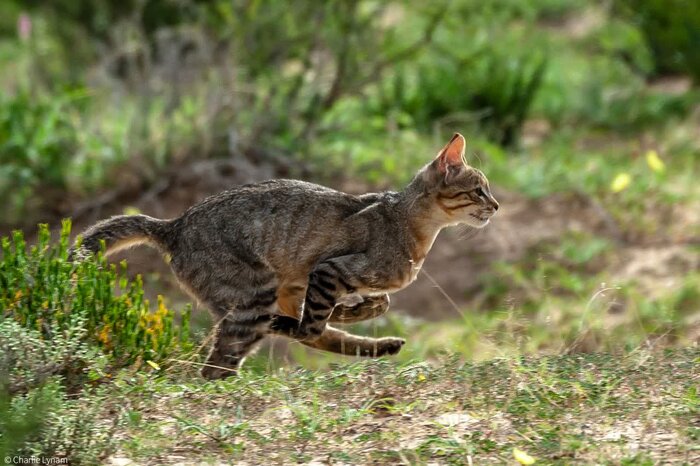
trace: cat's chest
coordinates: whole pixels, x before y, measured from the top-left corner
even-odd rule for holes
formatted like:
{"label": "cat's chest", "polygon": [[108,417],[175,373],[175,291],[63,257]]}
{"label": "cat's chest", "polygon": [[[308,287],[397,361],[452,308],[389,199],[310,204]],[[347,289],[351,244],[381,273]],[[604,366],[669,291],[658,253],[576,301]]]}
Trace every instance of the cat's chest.
{"label": "cat's chest", "polygon": [[417,277],[421,269],[425,259],[424,257],[416,261],[412,259],[409,262],[408,279],[405,285],[406,286],[416,280]]}
{"label": "cat's chest", "polygon": [[423,264],[425,257],[417,260],[412,259],[408,259],[405,265],[399,268],[396,275],[393,280],[391,280],[384,284],[381,290],[377,290],[378,294],[385,293],[393,293],[409,286],[412,282],[416,280]]}

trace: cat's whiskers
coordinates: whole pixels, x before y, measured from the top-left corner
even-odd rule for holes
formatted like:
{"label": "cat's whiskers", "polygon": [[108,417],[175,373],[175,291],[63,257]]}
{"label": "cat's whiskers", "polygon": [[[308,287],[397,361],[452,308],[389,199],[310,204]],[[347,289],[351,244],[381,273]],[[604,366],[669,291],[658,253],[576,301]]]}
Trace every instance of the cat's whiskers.
{"label": "cat's whiskers", "polygon": [[428,279],[438,290],[445,298],[456,312],[459,313],[462,318],[466,319],[466,315],[460,308],[457,304],[434,278],[423,268],[421,271]]}
{"label": "cat's whiskers", "polygon": [[460,232],[457,238],[461,241],[471,239],[477,235],[481,230],[468,225],[460,225]]}

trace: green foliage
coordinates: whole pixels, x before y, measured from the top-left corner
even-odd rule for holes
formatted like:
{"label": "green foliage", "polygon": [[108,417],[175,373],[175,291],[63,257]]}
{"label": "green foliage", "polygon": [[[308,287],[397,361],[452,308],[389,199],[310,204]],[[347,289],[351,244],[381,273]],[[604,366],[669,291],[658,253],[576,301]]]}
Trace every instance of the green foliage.
{"label": "green foliage", "polygon": [[64,212],[66,207],[55,199],[64,196],[80,198],[114,182],[112,176],[120,165],[128,161],[139,166],[137,176],[145,183],[152,182],[167,164],[181,160],[198,150],[210,151],[214,140],[224,129],[214,125],[228,120],[230,113],[220,108],[204,109],[208,96],[205,89],[197,88],[172,102],[164,98],[130,98],[111,104],[106,95],[99,95],[83,88],[52,93],[19,90],[16,94],[0,95],[0,195],[6,202],[0,225],[28,225],[37,218]]}
{"label": "green foliage", "polygon": [[129,128],[120,117],[96,123],[88,121],[88,115],[96,108],[88,91],[82,88],[50,94],[31,92],[28,87],[14,94],[0,95],[0,194],[6,202],[3,216],[0,220],[4,225],[21,223],[40,214],[61,210],[55,199],[65,194],[83,195],[104,184],[106,176],[114,165],[124,161],[126,145],[125,137]]}
{"label": "green foliage", "polygon": [[[22,92],[13,97],[0,95],[0,196],[5,200],[6,220],[15,222],[29,208],[43,207],[51,195],[43,196],[41,187],[55,193],[55,189],[65,189],[71,166],[66,160],[74,152],[78,142],[77,130],[70,118],[69,108],[73,95],[55,95],[50,98],[43,98],[32,95],[28,92]],[[25,203],[36,194],[40,196],[31,200],[34,205],[26,206]]]}
{"label": "green foliage", "polygon": [[106,39],[109,35],[110,29],[117,23],[135,16],[139,19],[145,31],[152,34],[159,28],[177,25],[193,18],[193,4],[204,2],[176,2],[168,0],[153,0],[144,3],[136,0],[58,0],[47,3],[40,0],[24,0],[22,5],[30,10],[47,9],[57,20],[54,25],[62,31],[69,31],[78,28],[82,28],[90,39]]}
{"label": "green foliage", "polygon": [[[33,432],[37,432],[42,426],[44,417],[51,400],[47,392],[39,390],[35,391],[32,396],[20,399],[11,397],[7,392],[5,387],[0,387],[0,423],[0,456],[4,458],[10,454],[14,454],[27,440]],[[0,374],[4,377],[7,374]]]}
{"label": "green foliage", "polygon": [[[48,226],[41,225],[36,245],[28,247],[21,232],[15,232],[12,239],[2,237],[2,257],[0,261],[0,404],[3,414],[0,418],[0,455],[66,457],[74,464],[94,464],[109,451],[114,440],[111,434],[122,418],[116,415],[111,423],[97,423],[97,416],[105,407],[105,397],[89,387],[110,379],[114,372],[125,365],[154,360],[167,367],[167,359],[192,350],[189,328],[189,309],[179,316],[180,326],[176,325],[176,314],[166,308],[160,297],[156,311],[150,312],[148,301],[144,299],[140,278],[131,281],[114,266],[109,266],[101,255],[94,260],[72,263],[67,260],[70,223],[65,221],[58,244],[51,244]],[[67,393],[83,390],[84,394],[78,400]]]}
{"label": "green foliage", "polygon": [[29,390],[26,394],[17,395],[10,398],[5,393],[0,394],[0,412],[4,413],[0,420],[0,454],[4,458],[8,456],[51,458],[66,458],[71,464],[84,465],[99,464],[113,449],[115,444],[114,431],[121,423],[121,417],[117,415],[107,422],[100,421],[106,401],[103,395],[96,393],[83,394],[80,398],[69,395],[63,386],[55,382],[50,382],[43,386]]}
{"label": "green foliage", "polygon": [[430,129],[433,124],[439,127],[461,127],[475,123],[481,132],[498,143],[508,146],[518,142],[519,134],[532,106],[546,69],[547,60],[542,54],[531,54],[518,57],[504,51],[483,50],[464,60],[453,56],[431,57],[430,61],[415,69],[403,68],[381,86],[375,111],[380,114],[396,113],[410,116],[404,121],[410,125],[415,124],[424,129]]}
{"label": "green foliage", "polygon": [[653,57],[655,74],[660,75],[684,73],[690,75],[696,83],[700,83],[700,4],[695,0],[617,0],[615,4],[617,12],[638,25]]}
{"label": "green foliage", "polygon": [[548,67],[547,44],[535,38],[535,47],[524,49],[516,45],[533,29],[529,26],[512,28],[510,32],[504,33],[503,29],[525,12],[511,10],[514,5],[496,5],[467,1],[456,3],[447,13],[445,21],[439,27],[431,44],[427,45],[416,62],[403,64],[377,86],[376,97],[370,101],[370,108],[374,115],[394,116],[399,127],[415,127],[421,130],[444,129],[474,127],[495,142],[508,146],[517,144],[523,123],[529,116]]}
{"label": "green foliage", "polygon": [[34,374],[21,366],[39,361],[20,351],[33,351],[34,346],[48,345],[52,347],[53,360],[40,361],[50,366],[58,364],[51,372],[69,374],[76,371],[75,363],[80,359],[90,359],[84,352],[91,354],[97,349],[110,356],[109,365],[116,366],[146,359],[160,361],[176,352],[190,350],[189,321],[189,310],[181,316],[181,327],[175,325],[176,314],[166,308],[161,298],[156,311],[150,312],[148,300],[144,300],[140,277],[131,282],[125,276],[123,263],[121,272],[113,265],[108,265],[103,257],[73,264],[66,260],[70,223],[65,221],[63,227],[59,244],[51,245],[47,225],[40,226],[37,244],[28,248],[20,232],[15,232],[12,239],[2,238],[2,261],[0,265],[0,304],[3,326],[10,334],[17,330],[17,324],[29,332],[25,338],[7,336],[4,340],[10,346],[22,340],[35,343],[18,347],[14,363],[7,371],[11,377],[29,372],[28,382]]}

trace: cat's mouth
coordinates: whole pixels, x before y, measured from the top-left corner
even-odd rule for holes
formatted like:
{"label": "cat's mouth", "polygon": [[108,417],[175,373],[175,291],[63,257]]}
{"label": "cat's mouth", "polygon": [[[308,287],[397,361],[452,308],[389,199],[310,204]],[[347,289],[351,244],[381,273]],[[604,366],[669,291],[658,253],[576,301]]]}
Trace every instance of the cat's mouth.
{"label": "cat's mouth", "polygon": [[482,216],[475,214],[470,213],[469,216],[473,218],[476,221],[472,221],[466,222],[469,224],[473,227],[478,228],[482,228],[486,226],[490,221],[490,216],[486,215],[487,216]]}

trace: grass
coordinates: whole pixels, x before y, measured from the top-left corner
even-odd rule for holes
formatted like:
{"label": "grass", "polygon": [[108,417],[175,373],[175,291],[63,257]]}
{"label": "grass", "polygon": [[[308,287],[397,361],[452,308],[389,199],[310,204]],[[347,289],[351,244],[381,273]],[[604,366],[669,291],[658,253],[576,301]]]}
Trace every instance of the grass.
{"label": "grass", "polygon": [[[697,422],[700,351],[693,343],[697,327],[692,320],[700,299],[700,275],[693,271],[675,276],[674,286],[645,288],[644,284],[615,279],[613,266],[621,252],[612,241],[590,234],[570,232],[555,240],[537,245],[519,262],[497,264],[482,276],[482,296],[462,318],[429,323],[394,315],[354,327],[361,334],[406,336],[409,342],[396,358],[363,361],[304,350],[295,343],[281,359],[276,348],[249,359],[237,379],[205,382],[196,373],[198,359],[167,352],[144,365],[144,356],[122,370],[105,357],[115,350],[90,331],[71,336],[72,327],[40,326],[28,318],[25,333],[6,333],[8,340],[20,338],[28,350],[67,340],[53,357],[80,357],[75,370],[47,379],[46,383],[15,395],[7,406],[8,424],[0,420],[0,450],[9,451],[18,445],[1,443],[8,430],[24,436],[23,451],[69,457],[76,464],[92,464],[113,457],[158,464],[235,462],[262,463],[322,462],[397,464],[500,464],[514,461],[514,448],[536,458],[539,464],[655,464],[660,461],[691,464],[699,458]],[[118,322],[126,299],[143,300],[139,280],[130,285],[101,259],[77,269],[66,261],[67,225],[58,244],[49,247],[48,228],[42,227],[38,246],[27,249],[20,234],[3,242],[4,302],[20,310],[14,317],[31,316],[31,302],[45,300],[48,307],[71,304],[61,316],[80,312]],[[89,299],[57,299],[51,292],[50,282],[69,296],[103,296],[94,302]],[[139,307],[139,322],[155,318],[163,308],[150,315],[146,305]],[[72,355],[70,343],[75,337],[91,345]],[[50,422],[34,420],[36,411],[51,413]],[[126,349],[136,353],[148,345],[131,343]],[[30,359],[41,362],[46,355],[37,354]],[[19,299],[12,287],[23,290]],[[8,313],[4,323],[15,323]],[[179,335],[175,326],[167,335]]]}
{"label": "grass", "polygon": [[697,418],[700,407],[698,394],[700,350],[693,349],[652,352],[640,349],[625,355],[597,354],[527,358],[502,358],[479,363],[466,362],[457,355],[444,355],[432,363],[411,361],[400,363],[387,360],[363,361],[338,365],[324,371],[281,369],[273,372],[247,369],[236,379],[203,383],[178,372],[140,374],[115,381],[112,396],[121,406],[117,408],[128,421],[116,434],[121,442],[116,456],[129,458],[138,463],[145,461],[169,464],[183,461],[208,463],[225,462],[268,463],[319,462],[403,464],[493,464],[514,463],[513,448],[517,448],[536,458],[539,464],[597,463],[602,464],[654,464],[658,461],[691,464],[699,459]]}
{"label": "grass", "polygon": [[[464,102],[454,102],[443,89],[479,89],[488,96],[504,88],[484,70],[456,75],[447,66],[433,97],[447,115],[420,118],[425,103],[401,106],[398,89],[377,111],[378,92],[400,82],[393,73],[340,99],[323,116],[304,156],[316,171],[317,182],[341,176],[380,188],[402,185],[457,129],[469,136],[468,162],[484,170],[497,190],[540,199],[559,193],[589,200],[621,234],[574,230],[535,245],[518,261],[490,263],[478,276],[479,293],[452,318],[430,323],[395,314],[353,328],[364,335],[406,335],[408,343],[397,357],[369,362],[310,351],[295,343],[281,351],[277,345],[248,360],[238,379],[207,383],[196,374],[197,356],[186,360],[194,342],[179,337],[177,320],[162,300],[151,313],[139,280],[127,282],[123,270],[100,261],[75,268],[65,262],[66,232],[57,251],[51,247],[44,227],[37,247],[26,251],[21,235],[3,241],[0,262],[0,366],[12,358],[9,374],[26,388],[9,398],[1,393],[6,374],[0,374],[0,451],[65,456],[76,464],[96,464],[123,457],[137,464],[215,463],[282,464],[313,462],[349,464],[515,464],[514,448],[536,459],[537,464],[695,464],[700,462],[700,351],[697,346],[700,275],[697,270],[700,192],[696,181],[699,165],[697,90],[668,95],[647,85],[645,78],[617,57],[626,54],[642,72],[652,66],[638,29],[609,16],[601,4],[579,0],[518,2],[507,0],[495,7],[466,0],[455,5],[483,13],[468,16],[472,29],[458,15],[435,38],[448,44],[487,40],[495,30],[503,59],[545,49],[547,61],[539,90],[528,97],[521,143],[505,150],[484,137],[483,114]],[[282,121],[295,125],[298,109],[267,107],[266,86],[256,81],[233,91],[213,65],[180,95],[166,83],[142,94],[120,90],[110,82],[64,84],[61,60],[49,31],[38,19],[35,46],[5,37],[0,43],[0,81],[6,93],[0,101],[0,158],[10,162],[0,173],[0,191],[8,194],[8,209],[0,223],[13,224],[52,206],[60,193],[83,199],[134,173],[147,185],[172,165],[197,157],[232,156],[239,138],[260,130],[255,149],[296,147]],[[623,273],[631,253],[655,247],[678,248],[685,262],[638,275]],[[602,22],[573,37],[567,22],[591,14]],[[17,77],[33,75],[33,69],[46,69],[52,85],[45,88]],[[202,313],[193,316],[196,340],[202,340],[210,328]],[[429,93],[410,79],[404,84],[419,97]],[[46,367],[64,368],[43,378]],[[420,57],[432,70],[433,55]],[[255,126],[260,112],[268,125]],[[147,290],[160,290],[147,280]]]}

